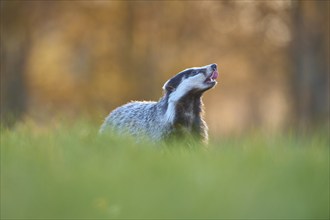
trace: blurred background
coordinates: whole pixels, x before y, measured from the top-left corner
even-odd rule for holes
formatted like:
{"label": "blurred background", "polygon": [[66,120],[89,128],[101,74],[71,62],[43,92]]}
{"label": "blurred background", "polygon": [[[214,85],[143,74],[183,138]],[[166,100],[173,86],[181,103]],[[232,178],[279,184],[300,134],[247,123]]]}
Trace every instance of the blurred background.
{"label": "blurred background", "polygon": [[256,129],[272,132],[290,129],[311,129],[322,126],[328,126],[329,120],[329,1],[236,1],[1,1],[1,124],[5,127],[12,127],[28,118],[42,125],[51,124],[54,118],[61,116],[74,120],[84,117],[90,118],[96,123],[101,124],[105,116],[113,109],[132,100],[158,100],[162,95],[162,86],[167,79],[185,68],[217,63],[220,75],[217,87],[204,95],[204,102],[206,109],[206,119],[212,135],[232,135]]}

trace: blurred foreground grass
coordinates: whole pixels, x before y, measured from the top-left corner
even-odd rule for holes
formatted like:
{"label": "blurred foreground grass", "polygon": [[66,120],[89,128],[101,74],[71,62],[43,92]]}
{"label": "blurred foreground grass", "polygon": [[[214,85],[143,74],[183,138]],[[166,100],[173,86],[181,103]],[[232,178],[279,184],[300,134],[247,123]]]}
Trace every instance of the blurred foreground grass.
{"label": "blurred foreground grass", "polygon": [[49,129],[43,130],[33,126],[23,125],[12,131],[1,129],[1,218],[160,218],[264,218],[294,218],[303,219],[329,218],[329,137],[326,130],[304,136],[292,134],[268,136],[256,133],[242,137],[221,139],[212,143],[208,150],[196,149],[192,150],[179,145],[167,149],[145,144],[135,144],[131,141],[108,136],[97,136],[97,127],[86,123],[79,123],[69,126],[59,125]]}

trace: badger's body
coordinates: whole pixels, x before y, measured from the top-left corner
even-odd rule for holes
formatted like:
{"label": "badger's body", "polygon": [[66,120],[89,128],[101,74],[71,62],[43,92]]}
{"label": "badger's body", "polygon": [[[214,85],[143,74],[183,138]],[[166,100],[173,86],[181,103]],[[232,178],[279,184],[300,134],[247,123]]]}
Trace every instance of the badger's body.
{"label": "badger's body", "polygon": [[211,64],[206,66],[187,69],[179,73],[165,83],[163,87],[164,91],[164,96],[157,102],[131,102],[116,109],[111,112],[101,127],[100,132],[102,133],[108,129],[120,134],[126,134],[131,135],[139,139],[146,138],[155,141],[164,141],[176,139],[191,138],[197,139],[205,142],[208,138],[207,130],[207,126],[202,117],[202,102],[201,98],[203,93],[209,89],[213,88],[216,84],[215,80],[218,76],[217,68],[216,64]]}

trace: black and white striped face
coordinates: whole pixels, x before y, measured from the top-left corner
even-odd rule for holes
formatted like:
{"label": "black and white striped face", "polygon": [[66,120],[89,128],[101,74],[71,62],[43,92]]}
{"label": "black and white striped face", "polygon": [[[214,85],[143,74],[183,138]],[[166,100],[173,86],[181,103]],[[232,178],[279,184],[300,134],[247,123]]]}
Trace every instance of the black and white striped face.
{"label": "black and white striped face", "polygon": [[171,93],[172,98],[177,99],[189,93],[194,92],[203,92],[213,87],[217,84],[216,80],[219,74],[217,68],[217,64],[212,64],[201,67],[195,67],[187,69],[179,73],[175,76],[166,82],[163,87],[166,93]]}

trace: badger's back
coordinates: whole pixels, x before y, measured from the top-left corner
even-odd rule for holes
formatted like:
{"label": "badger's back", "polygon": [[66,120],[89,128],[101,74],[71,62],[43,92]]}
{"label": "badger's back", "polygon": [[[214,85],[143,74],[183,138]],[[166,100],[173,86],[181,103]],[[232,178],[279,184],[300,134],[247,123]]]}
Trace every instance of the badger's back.
{"label": "badger's back", "polygon": [[108,129],[115,132],[122,134],[126,134],[131,135],[138,138],[142,138],[146,137],[155,140],[161,140],[166,132],[165,126],[162,121],[163,119],[162,115],[163,111],[157,102],[131,102],[127,104],[119,107],[112,111],[109,115],[105,120],[99,132],[103,132]]}

